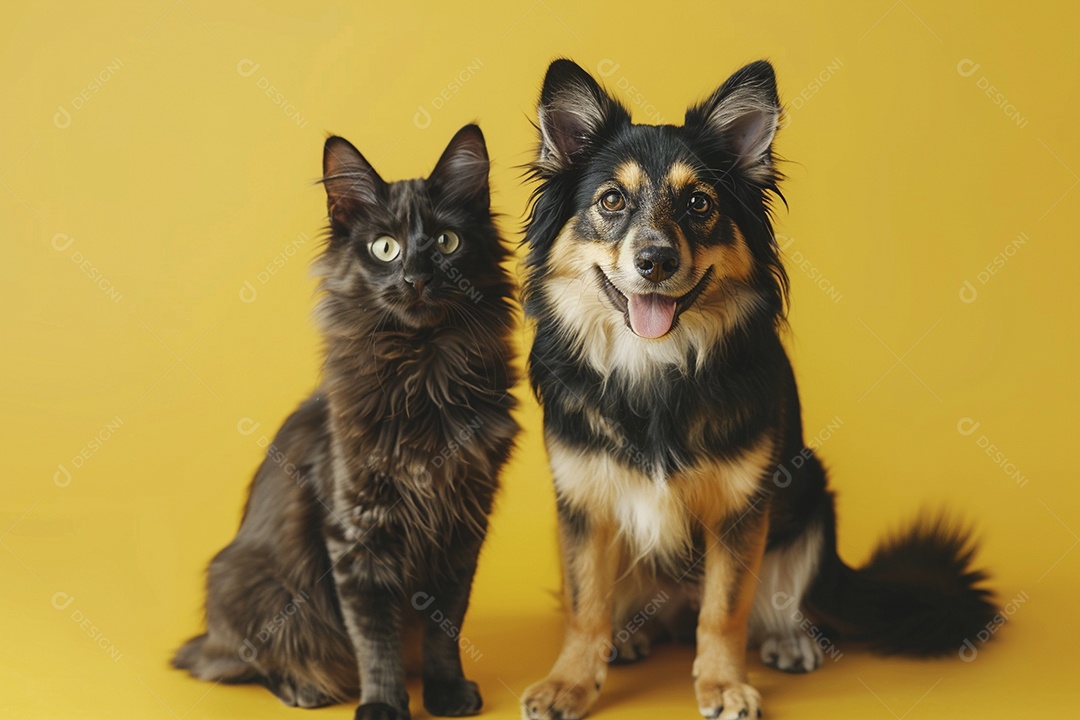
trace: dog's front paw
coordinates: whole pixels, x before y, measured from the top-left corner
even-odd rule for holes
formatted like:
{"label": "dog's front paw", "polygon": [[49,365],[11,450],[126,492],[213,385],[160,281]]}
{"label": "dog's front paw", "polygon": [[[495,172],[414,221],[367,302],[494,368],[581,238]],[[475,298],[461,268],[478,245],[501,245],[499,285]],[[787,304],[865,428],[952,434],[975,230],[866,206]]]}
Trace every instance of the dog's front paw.
{"label": "dog's front paw", "polygon": [[704,718],[723,720],[740,720],[746,718],[761,718],[761,697],[757,690],[747,684],[738,682],[728,683],[698,679],[694,684],[700,712]]}
{"label": "dog's front paw", "polygon": [[480,712],[483,702],[477,684],[463,678],[451,680],[424,680],[423,689],[423,698],[424,706],[432,715],[446,717],[456,717],[474,715]]}
{"label": "dog's front paw", "polygon": [[820,647],[808,636],[801,634],[795,636],[787,637],[774,636],[768,638],[762,643],[760,651],[762,662],[771,667],[789,673],[804,673],[813,671],[821,665],[824,659],[824,654]]}
{"label": "dog's front paw", "polygon": [[523,720],[579,720],[584,717],[599,695],[599,684],[588,680],[578,683],[555,677],[549,677],[544,680],[528,688],[523,695]]}
{"label": "dog's front paw", "polygon": [[398,710],[389,704],[375,702],[361,705],[357,708],[354,716],[354,720],[409,720],[410,716],[407,711],[403,713]]}

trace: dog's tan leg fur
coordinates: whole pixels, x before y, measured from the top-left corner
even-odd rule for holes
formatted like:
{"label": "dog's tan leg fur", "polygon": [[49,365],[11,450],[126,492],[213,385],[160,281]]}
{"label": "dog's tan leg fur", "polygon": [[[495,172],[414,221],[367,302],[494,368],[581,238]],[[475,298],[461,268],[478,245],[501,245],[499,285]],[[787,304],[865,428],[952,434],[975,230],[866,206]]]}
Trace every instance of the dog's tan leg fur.
{"label": "dog's tan leg fur", "polygon": [[705,572],[702,589],[702,601],[697,630],[697,653],[694,665],[695,690],[700,712],[706,718],[731,719],[760,716],[761,695],[746,682],[746,660],[748,621],[756,589],[756,579],[764,552],[768,522],[763,516],[744,521],[757,523],[750,536],[744,536],[744,545],[737,549],[727,547],[722,540],[711,542],[705,553]]}
{"label": "dog's tan leg fur", "polygon": [[563,559],[566,624],[563,648],[551,671],[545,679],[529,687],[523,695],[523,717],[527,720],[553,718],[573,720],[584,717],[599,695],[600,689],[606,677],[612,630],[612,602],[614,583],[619,561],[613,547],[613,531],[610,524],[592,521],[588,531],[579,537],[566,527],[559,528]]}

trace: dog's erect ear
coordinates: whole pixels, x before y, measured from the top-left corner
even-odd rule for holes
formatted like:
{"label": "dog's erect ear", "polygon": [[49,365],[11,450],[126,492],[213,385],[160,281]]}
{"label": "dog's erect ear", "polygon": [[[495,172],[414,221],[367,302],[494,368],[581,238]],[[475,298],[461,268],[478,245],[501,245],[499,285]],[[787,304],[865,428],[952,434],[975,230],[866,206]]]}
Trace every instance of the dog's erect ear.
{"label": "dog's erect ear", "polygon": [[586,152],[599,133],[630,121],[629,115],[624,107],[606,93],[589,74],[574,62],[566,59],[558,59],[550,65],[544,80],[538,111],[541,134],[540,163],[557,170],[568,168]]}
{"label": "dog's erect ear", "polygon": [[779,123],[780,107],[773,67],[766,61],[762,60],[750,64],[737,71],[704,102],[687,110],[686,126],[698,127],[718,133],[724,137],[730,150],[736,156],[736,164],[752,180],[766,182],[772,178],[772,143]]}
{"label": "dog's erect ear", "polygon": [[360,206],[377,202],[385,183],[374,169],[353,145],[343,138],[332,135],[325,143],[323,157],[323,175],[322,182],[325,187],[327,195],[328,215],[341,223]]}
{"label": "dog's erect ear", "polygon": [[490,164],[484,137],[479,127],[473,123],[460,129],[450,141],[429,177],[427,181],[447,197],[465,201],[482,202],[489,205],[489,183],[488,179]]}

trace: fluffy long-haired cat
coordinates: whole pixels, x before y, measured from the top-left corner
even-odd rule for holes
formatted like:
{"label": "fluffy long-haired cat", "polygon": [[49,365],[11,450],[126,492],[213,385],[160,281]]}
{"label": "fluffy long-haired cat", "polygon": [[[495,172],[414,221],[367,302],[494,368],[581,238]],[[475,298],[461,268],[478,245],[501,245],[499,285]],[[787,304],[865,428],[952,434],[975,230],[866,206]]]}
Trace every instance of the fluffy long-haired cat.
{"label": "fluffy long-haired cat", "polygon": [[734,74],[704,101],[689,108],[683,126],[634,125],[626,109],[575,63],[559,59],[548,70],[539,102],[540,154],[533,167],[539,185],[527,234],[526,311],[537,322],[529,375],[544,406],[544,429],[556,490],[568,614],[564,647],[548,676],[524,694],[525,718],[580,719],[598,697],[610,658],[630,660],[643,656],[660,617],[696,621],[697,656],[693,668],[698,706],[704,717],[731,720],[759,714],[762,698],[747,681],[745,657],[748,638],[760,644],[763,662],[785,672],[808,672],[823,662],[822,635],[865,640],[884,650],[922,655],[954,652],[995,614],[980,572],[970,569],[971,544],[956,527],[930,519],[881,547],[864,568],[852,569],[838,557],[833,499],[821,463],[804,442],[798,391],[781,339],[787,282],[770,220],[769,203],[779,192],[772,144],[781,112],[774,73],[767,61],[750,64]]}
{"label": "fluffy long-haired cat", "polygon": [[487,150],[479,127],[470,124],[456,133],[428,178],[386,183],[352,145],[337,136],[326,141],[323,160],[330,226],[327,246],[317,264],[323,294],[318,313],[325,336],[326,358],[320,388],[285,421],[255,476],[238,534],[209,564],[205,632],[179,649],[172,663],[204,680],[264,684],[286,704],[312,708],[360,696],[356,719],[410,717],[403,659],[405,633],[422,638],[423,701],[430,714],[449,716],[476,714],[482,705],[477,686],[464,677],[458,640],[498,478],[519,427],[512,418],[511,281],[502,264],[508,255],[490,213]]}

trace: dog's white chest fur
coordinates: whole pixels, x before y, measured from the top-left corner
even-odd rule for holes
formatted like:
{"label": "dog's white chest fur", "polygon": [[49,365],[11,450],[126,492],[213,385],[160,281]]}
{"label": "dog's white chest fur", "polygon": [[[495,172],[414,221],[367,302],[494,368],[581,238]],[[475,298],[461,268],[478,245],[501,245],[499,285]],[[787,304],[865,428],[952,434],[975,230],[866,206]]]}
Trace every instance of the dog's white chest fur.
{"label": "dog's white chest fur", "polygon": [[683,547],[690,540],[686,536],[689,530],[685,510],[665,480],[652,480],[639,473],[629,473],[620,477],[634,476],[630,483],[614,481],[617,487],[613,488],[614,501],[611,511],[620,533],[627,538],[638,555],[657,553],[668,556]]}
{"label": "dog's white chest fur", "polygon": [[611,523],[629,547],[632,558],[639,559],[651,556],[674,560],[689,551],[694,527],[707,526],[706,532],[716,532],[720,523],[732,510],[745,507],[748,500],[758,489],[760,479],[770,464],[772,443],[766,440],[731,461],[709,461],[669,477],[661,476],[653,477],[615,461],[610,454],[599,451],[584,451],[570,447],[549,435],[547,443],[556,489],[563,501],[583,511],[592,519]]}

